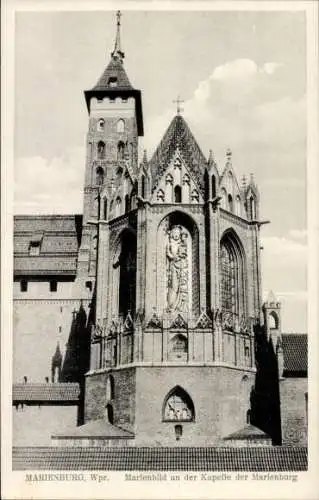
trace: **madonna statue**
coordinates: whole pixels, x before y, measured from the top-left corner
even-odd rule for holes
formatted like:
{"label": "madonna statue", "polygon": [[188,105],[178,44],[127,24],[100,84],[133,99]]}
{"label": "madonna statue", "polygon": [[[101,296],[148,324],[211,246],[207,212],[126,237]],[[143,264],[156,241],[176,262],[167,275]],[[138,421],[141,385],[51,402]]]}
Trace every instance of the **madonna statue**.
{"label": "madonna statue", "polygon": [[188,299],[189,295],[188,286],[188,277],[189,273],[188,264],[188,254],[187,241],[188,235],[181,225],[175,225],[168,232],[168,242],[166,248],[167,276],[167,310],[170,312],[176,311],[183,312],[187,312],[188,308]]}

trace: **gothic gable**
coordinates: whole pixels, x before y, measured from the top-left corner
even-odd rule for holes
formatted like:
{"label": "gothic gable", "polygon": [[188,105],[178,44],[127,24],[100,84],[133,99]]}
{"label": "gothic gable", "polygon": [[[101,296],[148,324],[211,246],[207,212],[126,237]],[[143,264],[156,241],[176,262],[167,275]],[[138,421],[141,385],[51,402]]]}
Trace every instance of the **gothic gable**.
{"label": "gothic gable", "polygon": [[241,191],[238,184],[237,178],[232,165],[231,158],[231,153],[228,149],[227,156],[227,161],[224,170],[220,179],[220,185],[221,207],[224,209],[234,213],[239,216],[243,216],[245,212],[244,209],[244,202]]}
{"label": "gothic gable", "polygon": [[180,153],[179,149],[177,149],[170,162],[159,181],[157,186],[152,195],[152,200],[155,204],[159,202],[168,203],[180,202],[183,203],[196,203],[204,201],[201,190],[201,187],[196,176],[188,166]]}
{"label": "gothic gable", "polygon": [[150,170],[152,178],[152,192],[154,192],[168,167],[177,149],[192,173],[201,192],[204,196],[204,173],[207,162],[188,126],[184,119],[180,115],[176,115],[172,121],[149,163]]}

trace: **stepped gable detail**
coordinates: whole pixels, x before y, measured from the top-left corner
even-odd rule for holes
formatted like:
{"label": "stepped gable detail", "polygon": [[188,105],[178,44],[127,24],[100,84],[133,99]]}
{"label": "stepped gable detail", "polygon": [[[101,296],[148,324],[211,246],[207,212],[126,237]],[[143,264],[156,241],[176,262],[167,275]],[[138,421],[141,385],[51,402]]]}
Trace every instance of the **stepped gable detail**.
{"label": "stepped gable detail", "polygon": [[182,116],[176,115],[169,126],[163,138],[150,161],[149,166],[152,177],[152,192],[154,192],[162,176],[166,170],[173,156],[178,148],[181,156],[189,167],[203,196],[204,194],[204,175],[206,164],[206,160],[186,122]]}

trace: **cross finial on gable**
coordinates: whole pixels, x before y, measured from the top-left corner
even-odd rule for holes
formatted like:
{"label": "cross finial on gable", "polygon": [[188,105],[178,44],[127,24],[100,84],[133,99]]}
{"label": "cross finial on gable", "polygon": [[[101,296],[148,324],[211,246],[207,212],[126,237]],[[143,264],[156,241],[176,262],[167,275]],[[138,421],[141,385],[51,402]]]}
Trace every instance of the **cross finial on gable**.
{"label": "cross finial on gable", "polygon": [[176,100],[173,101],[174,104],[176,104],[177,110],[177,115],[180,115],[183,110],[180,105],[180,104],[185,102],[184,100],[180,99],[180,98],[179,94],[176,99]]}

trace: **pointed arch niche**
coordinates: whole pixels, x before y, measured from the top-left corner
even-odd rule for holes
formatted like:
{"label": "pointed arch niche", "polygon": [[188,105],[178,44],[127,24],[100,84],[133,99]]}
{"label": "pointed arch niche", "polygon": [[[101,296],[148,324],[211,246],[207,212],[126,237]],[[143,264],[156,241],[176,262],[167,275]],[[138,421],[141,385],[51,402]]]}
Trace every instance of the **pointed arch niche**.
{"label": "pointed arch niche", "polygon": [[162,417],[164,422],[190,422],[195,420],[195,410],[193,402],[191,398],[187,392],[180,386],[175,386],[166,396],[164,400],[162,411]]}
{"label": "pointed arch niche", "polygon": [[111,313],[114,317],[121,316],[125,318],[129,310],[134,317],[136,301],[136,255],[137,247],[136,236],[134,232],[128,229],[124,229],[118,238],[113,250],[112,271],[112,287],[110,287],[109,298],[112,305],[112,311]]}
{"label": "pointed arch niche", "polygon": [[179,211],[174,211],[166,216],[159,224],[157,234],[156,282],[156,306],[158,314],[169,313],[173,315],[180,313],[186,317],[190,315],[195,316],[199,314],[199,234],[197,226],[194,220],[186,213]]}
{"label": "pointed arch niche", "polygon": [[244,249],[236,233],[232,230],[228,230],[223,234],[220,244],[220,292],[221,308],[224,313],[229,313],[233,316],[241,317],[246,315],[246,274],[245,270],[246,266]]}

